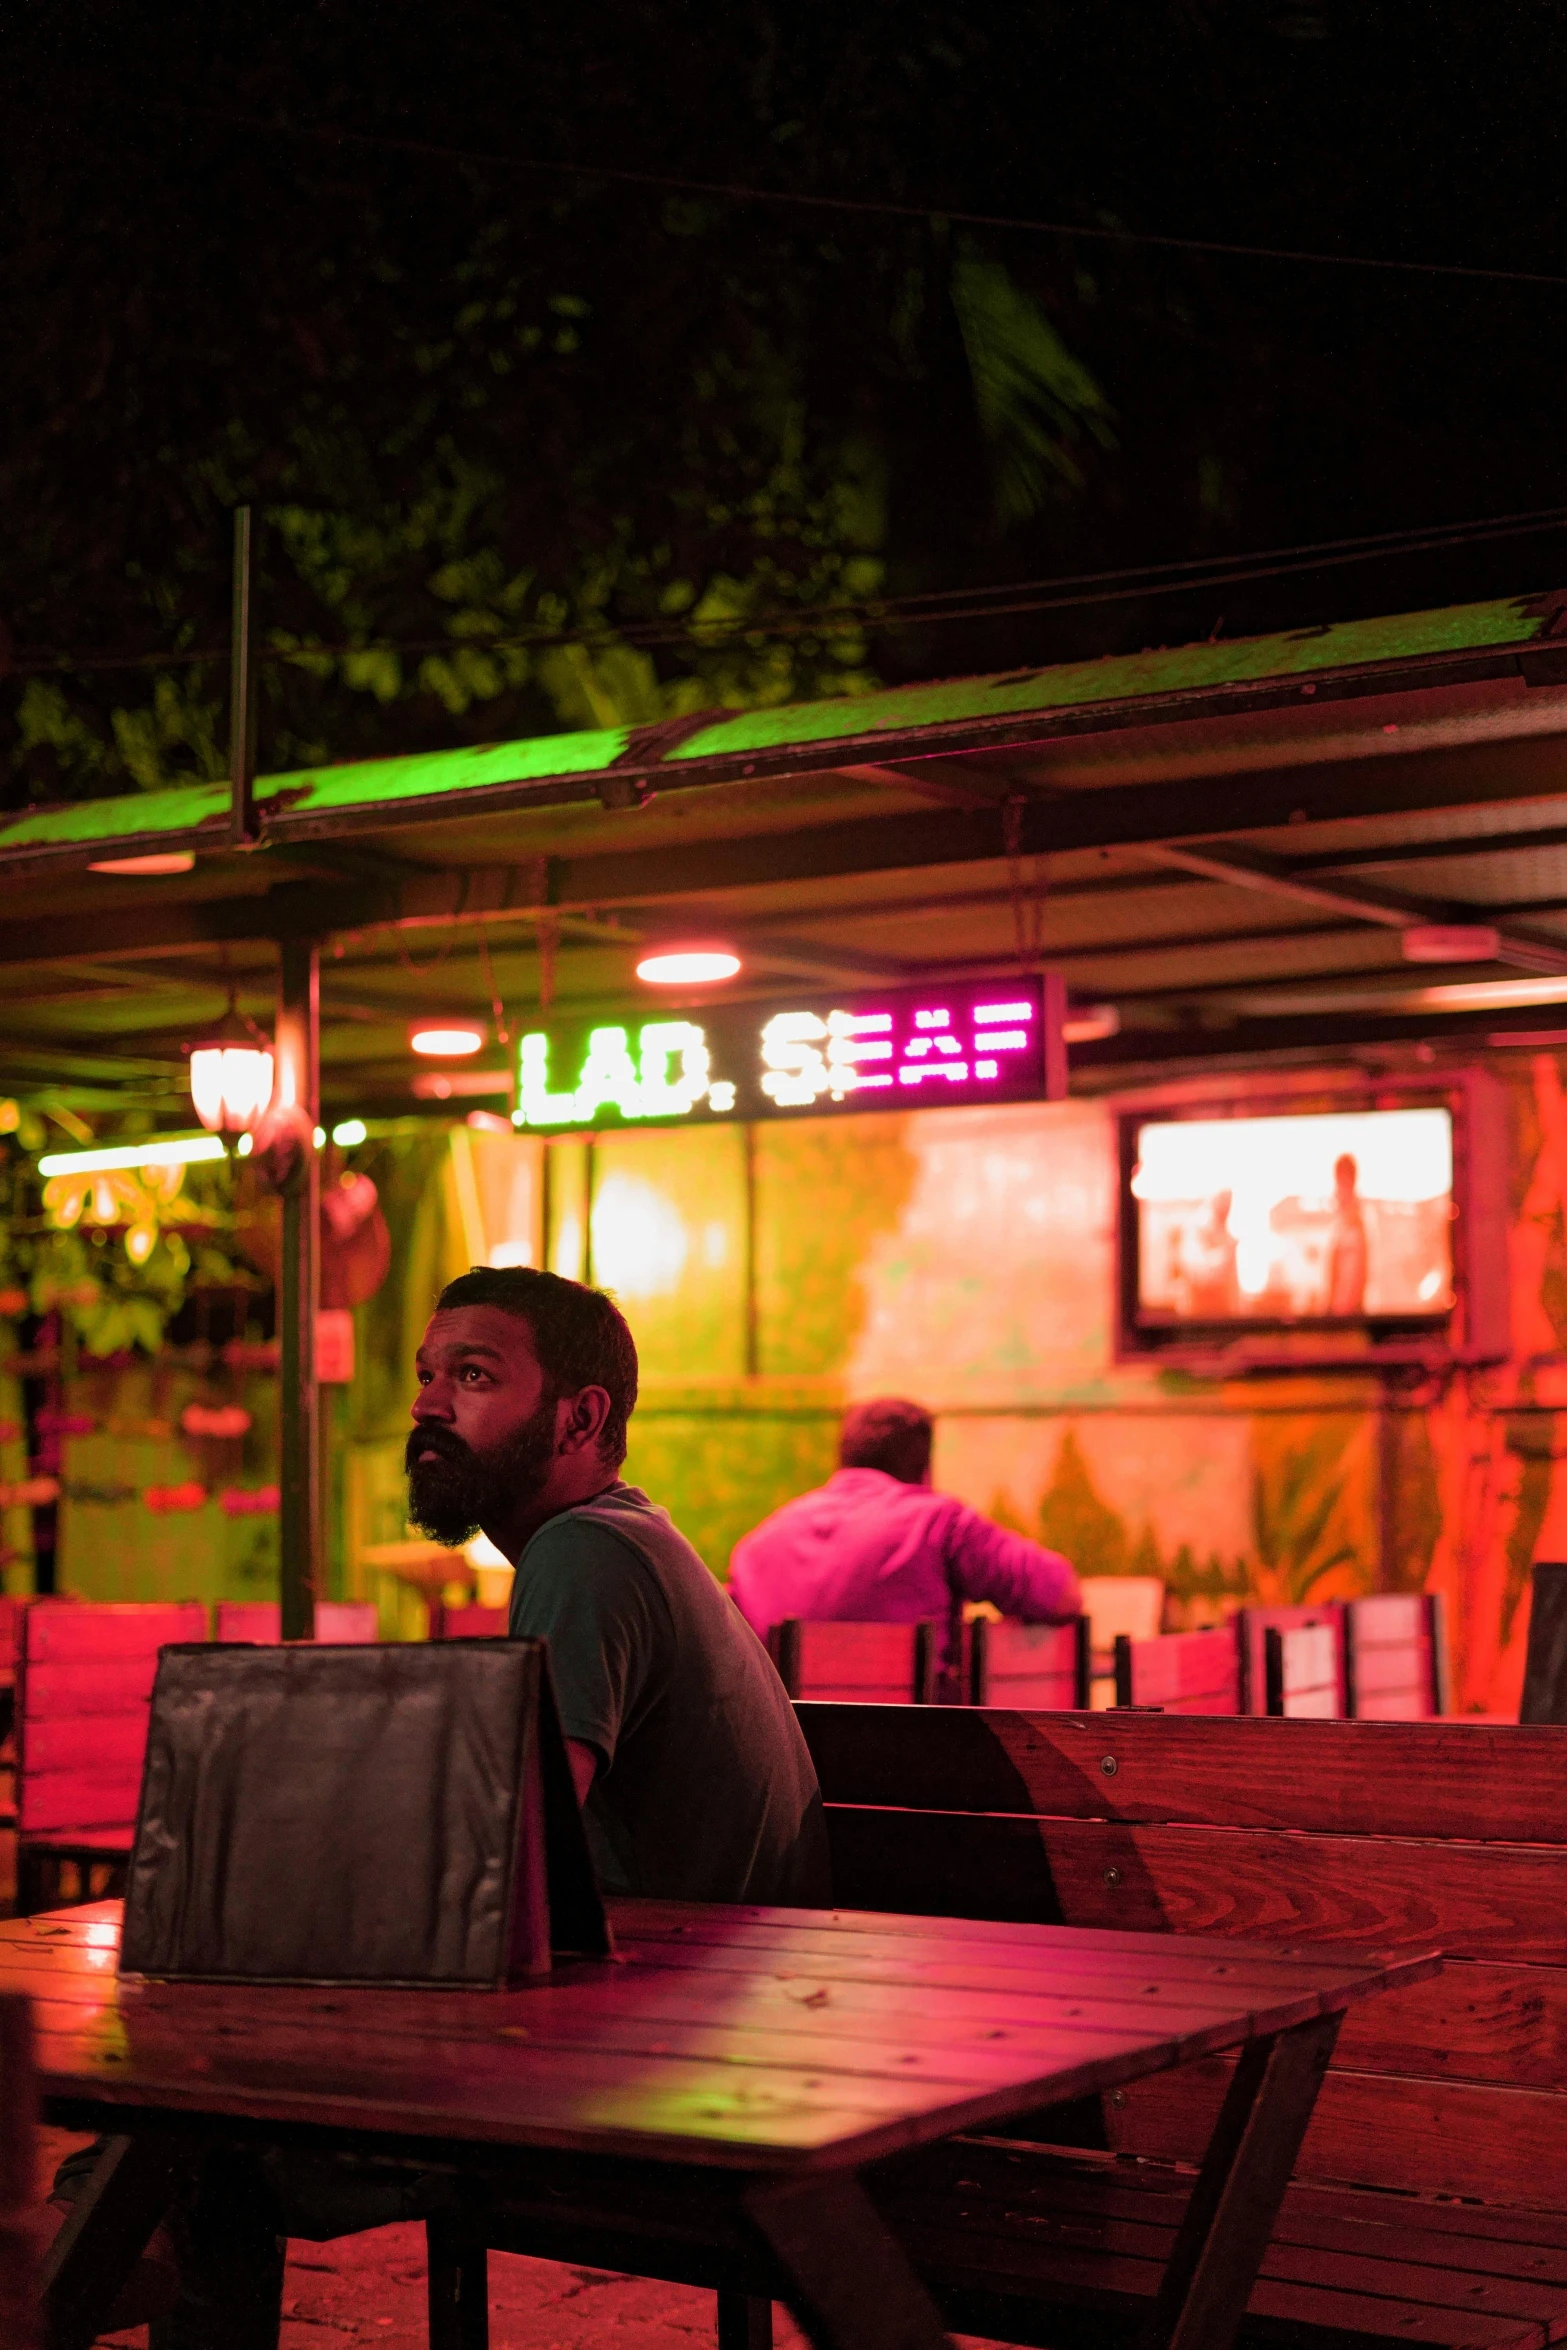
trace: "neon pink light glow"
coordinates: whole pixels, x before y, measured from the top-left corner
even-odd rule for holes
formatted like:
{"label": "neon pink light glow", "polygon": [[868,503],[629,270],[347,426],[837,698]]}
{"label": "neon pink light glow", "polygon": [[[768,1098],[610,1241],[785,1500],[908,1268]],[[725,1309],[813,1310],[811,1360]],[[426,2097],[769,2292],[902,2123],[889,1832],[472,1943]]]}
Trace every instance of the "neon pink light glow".
{"label": "neon pink light glow", "polygon": [[550,1130],[608,1123],[806,1114],[893,1107],[899,1090],[912,1102],[1032,1100],[1042,1091],[1042,1010],[1036,982],[1018,979],[1015,996],[992,1000],[990,984],[944,983],[940,1000],[915,987],[837,1001],[825,996],[763,1007],[728,1005],[689,1014],[682,1023],[644,1025],[640,1030],[575,1022],[530,1031],[520,1040],[515,1125]]}

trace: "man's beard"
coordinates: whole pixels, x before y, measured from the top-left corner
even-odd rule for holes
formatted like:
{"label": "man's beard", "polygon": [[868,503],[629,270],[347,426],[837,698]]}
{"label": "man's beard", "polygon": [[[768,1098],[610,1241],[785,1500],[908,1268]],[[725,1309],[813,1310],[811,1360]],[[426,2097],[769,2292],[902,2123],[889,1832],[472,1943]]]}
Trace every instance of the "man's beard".
{"label": "man's beard", "polygon": [[[546,1395],[531,1418],[499,1447],[480,1455],[453,1431],[436,1424],[415,1430],[409,1437],[405,1455],[409,1484],[409,1515],[415,1528],[440,1544],[455,1548],[467,1542],[484,1524],[503,1524],[519,1505],[536,1498],[546,1484],[555,1453],[556,1397]],[[437,1457],[420,1459],[416,1456],[429,1451]]]}

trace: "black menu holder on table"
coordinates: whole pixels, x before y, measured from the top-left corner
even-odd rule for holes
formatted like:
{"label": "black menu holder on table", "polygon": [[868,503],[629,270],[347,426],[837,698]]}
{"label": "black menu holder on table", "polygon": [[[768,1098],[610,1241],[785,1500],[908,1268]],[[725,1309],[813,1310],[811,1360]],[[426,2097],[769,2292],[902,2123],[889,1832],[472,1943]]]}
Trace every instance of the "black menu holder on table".
{"label": "black menu holder on table", "polygon": [[156,1675],[136,1836],[129,1871],[120,1964],[126,1972],[210,1980],[501,1987],[547,1972],[553,1950],[601,1957],[611,1948],[555,1704],[545,1641],[476,1639],[424,1645],[164,1648]]}
{"label": "black menu holder on table", "polygon": [[1525,1672],[1519,1720],[1527,1724],[1567,1724],[1567,1564],[1541,1562],[1533,1566],[1531,1610],[1527,1642]]}

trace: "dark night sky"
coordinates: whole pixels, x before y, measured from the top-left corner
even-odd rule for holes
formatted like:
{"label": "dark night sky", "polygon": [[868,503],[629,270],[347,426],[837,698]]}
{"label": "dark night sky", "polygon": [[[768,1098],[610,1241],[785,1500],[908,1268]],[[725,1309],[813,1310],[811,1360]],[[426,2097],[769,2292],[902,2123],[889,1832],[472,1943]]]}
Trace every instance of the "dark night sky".
{"label": "dark night sky", "polygon": [[[202,770],[220,686],[185,667],[180,702],[128,735],[114,715],[153,709],[153,670],[61,674],[18,715],[39,657],[222,645],[229,504],[250,495],[279,516],[265,607],[272,625],[330,644],[438,641],[458,605],[490,627],[578,620],[596,592],[613,625],[670,635],[671,581],[743,575],[757,552],[754,500],[785,516],[793,598],[823,545],[874,556],[894,597],[1272,548],[1567,504],[1561,413],[1567,338],[1562,152],[1567,84],[1559,9],[1540,0],[1087,0],[1026,8],[870,0],[538,10],[492,5],[102,5],[16,8],[0,114],[8,167],[0,263],[0,764],[12,802]],[[872,633],[861,665],[884,679],[1004,666],[1535,589],[1567,582],[1560,532],[1170,596]],[[1046,468],[1033,515],[996,527],[997,450],[984,436],[951,290],[966,265],[1000,268],[1099,387],[1106,430],[1070,440],[1075,484]],[[541,667],[468,697],[419,684],[409,652],[395,682],[289,676],[268,704],[263,759],[384,750],[585,722]],[[1564,276],[1557,286],[1333,268],[946,224],[937,208]],[[395,141],[911,206],[919,218],[799,210],[402,152]],[[703,662],[667,640],[650,647],[664,683]],[[349,127],[385,145],[298,135]],[[823,690],[808,660],[788,690]]]}

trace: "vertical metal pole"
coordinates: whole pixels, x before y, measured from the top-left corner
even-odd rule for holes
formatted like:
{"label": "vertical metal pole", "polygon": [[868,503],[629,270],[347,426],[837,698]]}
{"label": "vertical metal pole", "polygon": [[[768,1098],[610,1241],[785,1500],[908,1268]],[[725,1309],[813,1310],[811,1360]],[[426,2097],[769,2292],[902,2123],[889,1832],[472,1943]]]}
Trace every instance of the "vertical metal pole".
{"label": "vertical metal pole", "polygon": [[744,1330],[743,1334],[744,1374],[749,1379],[757,1377],[761,1371],[758,1281],[758,1228],[757,1129],[754,1121],[748,1121],[742,1126],[744,1187]]}
{"label": "vertical metal pole", "polygon": [[[278,1303],[281,1346],[280,1422],[281,1426],[280,1520],[282,1633],[286,1640],[312,1637],[321,1551],[318,1393],[315,1366],[316,1315],[319,1301],[319,1159],[307,1136],[283,1194],[281,1272]],[[312,1128],[318,1116],[319,950],[314,940],[282,941],[276,1045],[280,1102],[300,1108]]]}
{"label": "vertical metal pole", "polygon": [[234,525],[230,717],[230,845],[238,847],[254,846],[258,836],[254,791],[257,745],[257,713],[255,655],[255,540],[251,507],[235,509]]}

